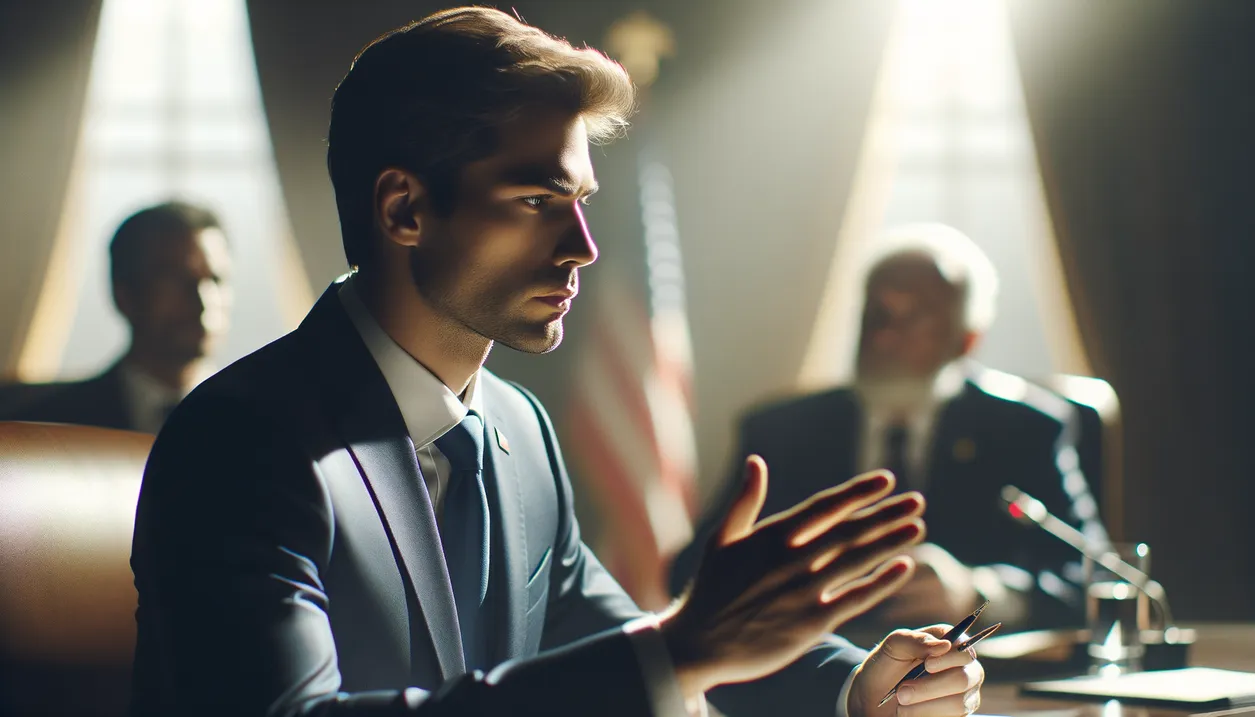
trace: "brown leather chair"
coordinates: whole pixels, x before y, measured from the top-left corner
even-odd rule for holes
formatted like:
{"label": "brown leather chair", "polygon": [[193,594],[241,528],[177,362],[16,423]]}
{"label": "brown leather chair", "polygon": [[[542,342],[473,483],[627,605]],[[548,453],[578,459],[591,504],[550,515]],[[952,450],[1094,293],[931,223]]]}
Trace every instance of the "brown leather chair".
{"label": "brown leather chair", "polygon": [[135,636],[136,597],[129,560],[135,507],[142,471],[154,437],[144,434],[70,425],[0,422],[0,715],[122,715],[126,713]]}

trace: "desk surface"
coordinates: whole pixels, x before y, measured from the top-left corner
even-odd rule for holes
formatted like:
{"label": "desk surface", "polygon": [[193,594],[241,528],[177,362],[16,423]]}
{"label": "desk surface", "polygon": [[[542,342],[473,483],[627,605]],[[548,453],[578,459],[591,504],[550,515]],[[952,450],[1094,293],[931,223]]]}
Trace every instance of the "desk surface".
{"label": "desk surface", "polygon": [[[1190,713],[1180,710],[1127,706],[1115,702],[1101,703],[1086,703],[1023,697],[1018,695],[1018,686],[1013,684],[985,684],[980,713],[1021,717],[1184,717]],[[1190,661],[1192,665],[1251,672],[1255,672],[1255,624],[1200,624],[1188,626],[1197,629],[1197,640],[1193,647]],[[1209,717],[1233,717],[1249,715],[1255,717],[1255,708],[1243,708],[1237,710],[1209,713]]]}

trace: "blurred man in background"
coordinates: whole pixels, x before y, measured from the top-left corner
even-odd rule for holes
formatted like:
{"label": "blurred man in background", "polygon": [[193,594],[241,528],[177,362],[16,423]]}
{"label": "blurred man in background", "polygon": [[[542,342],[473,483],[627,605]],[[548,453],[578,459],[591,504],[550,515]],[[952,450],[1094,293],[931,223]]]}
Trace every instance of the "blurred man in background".
{"label": "blurred man in background", "polygon": [[[1014,376],[980,366],[968,358],[994,318],[998,279],[991,262],[967,236],[944,225],[927,224],[904,227],[887,236],[869,262],[854,384],[752,409],[740,421],[736,466],[751,454],[761,454],[772,468],[773,479],[765,510],[779,510],[825,486],[875,466],[889,468],[899,477],[899,487],[924,492],[928,505],[929,542],[915,549],[919,567],[909,584],[868,618],[876,621],[913,623],[952,620],[989,599],[988,617],[1022,627],[1081,623],[1082,607],[1076,554],[1062,542],[1013,522],[999,497],[1002,486],[1012,483],[1045,503],[1047,508],[1097,540],[1106,540],[1095,502],[1077,461],[1075,410],[1066,400]],[[694,547],[677,557],[673,575],[676,589],[692,570]],[[716,501],[699,534],[698,545],[730,500],[728,495]]]}
{"label": "blurred man in background", "polygon": [[207,358],[229,325],[231,257],[218,220],[210,210],[180,202],[169,202],[137,211],[119,226],[109,246],[113,301],[131,329],[131,341],[126,353],[102,374],[82,381],[10,387],[10,406],[0,409],[0,418],[88,425],[150,433],[157,433],[169,413],[210,371]]}

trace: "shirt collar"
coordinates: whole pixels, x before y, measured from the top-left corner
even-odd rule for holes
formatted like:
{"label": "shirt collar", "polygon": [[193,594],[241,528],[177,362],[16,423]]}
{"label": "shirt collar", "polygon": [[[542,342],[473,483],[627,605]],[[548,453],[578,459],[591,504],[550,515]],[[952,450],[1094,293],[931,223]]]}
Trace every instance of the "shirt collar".
{"label": "shirt collar", "polygon": [[[170,409],[181,401],[190,392],[190,388],[185,391],[173,389],[134,366],[122,361],[118,369],[132,425],[138,431],[155,434],[160,428]],[[195,383],[199,383],[202,378],[208,375],[204,368]]]}
{"label": "shirt collar", "polygon": [[122,379],[128,390],[138,395],[143,396],[144,400],[154,403],[176,403],[182,400],[191,391],[181,391],[171,388],[142,371],[124,362],[119,367]]}
{"label": "shirt collar", "polygon": [[402,414],[407,430],[416,449],[430,444],[464,419],[470,409],[483,416],[483,400],[478,389],[479,370],[472,375],[463,398],[459,397],[437,377],[396,343],[380,326],[360,299],[351,276],[341,286],[337,294],[342,305],[380,370]]}

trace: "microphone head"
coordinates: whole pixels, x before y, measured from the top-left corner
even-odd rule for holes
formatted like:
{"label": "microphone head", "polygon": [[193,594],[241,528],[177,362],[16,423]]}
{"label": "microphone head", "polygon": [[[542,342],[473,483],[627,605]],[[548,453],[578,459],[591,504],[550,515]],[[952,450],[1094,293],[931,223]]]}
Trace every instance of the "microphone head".
{"label": "microphone head", "polygon": [[1002,500],[1009,504],[1014,504],[1023,494],[1017,487],[1008,484],[1003,486],[1000,492]]}
{"label": "microphone head", "polygon": [[1014,486],[1006,484],[1001,490],[1001,497],[1008,505],[1008,511],[1012,518],[1023,523],[1040,523],[1048,514],[1043,504]]}

